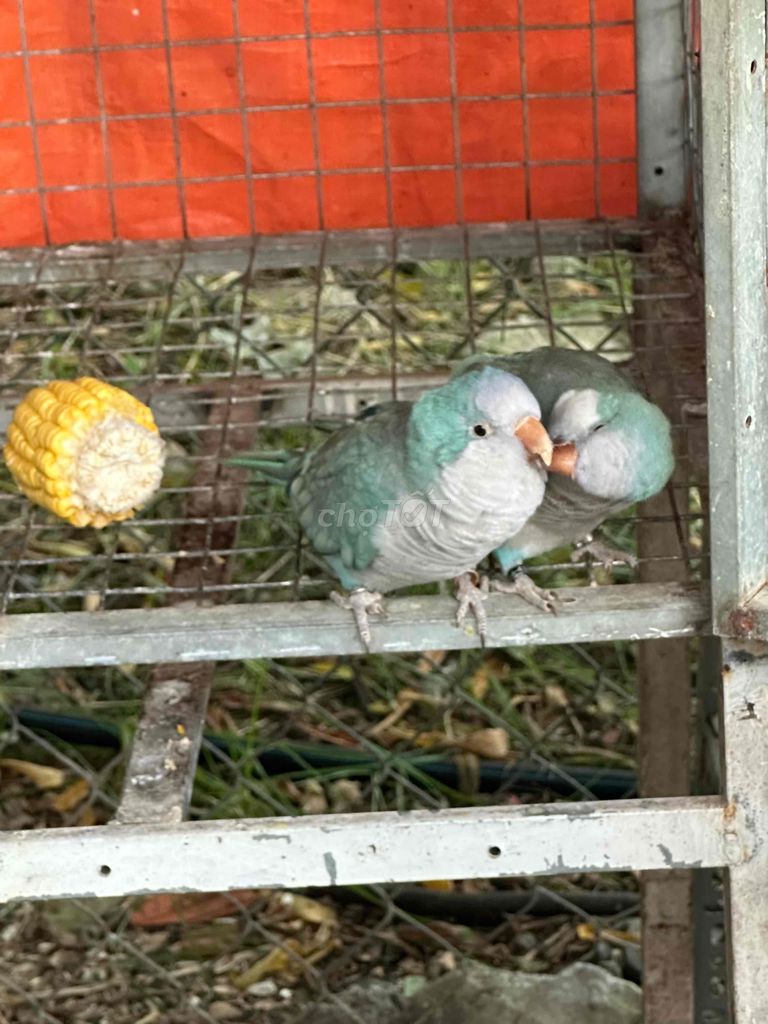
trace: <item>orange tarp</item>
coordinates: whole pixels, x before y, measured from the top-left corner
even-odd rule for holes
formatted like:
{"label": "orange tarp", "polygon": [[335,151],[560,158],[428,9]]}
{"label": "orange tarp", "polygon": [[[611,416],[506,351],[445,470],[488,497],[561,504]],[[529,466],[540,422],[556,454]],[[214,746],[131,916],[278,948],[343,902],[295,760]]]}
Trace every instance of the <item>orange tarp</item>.
{"label": "orange tarp", "polygon": [[302,0],[23,0],[24,19],[13,2],[0,7],[0,246],[111,240],[228,236],[338,228],[434,226],[462,222],[629,215],[635,214],[635,134],[632,0],[593,0],[596,20],[590,25],[590,0],[381,0],[309,0],[309,26]]}

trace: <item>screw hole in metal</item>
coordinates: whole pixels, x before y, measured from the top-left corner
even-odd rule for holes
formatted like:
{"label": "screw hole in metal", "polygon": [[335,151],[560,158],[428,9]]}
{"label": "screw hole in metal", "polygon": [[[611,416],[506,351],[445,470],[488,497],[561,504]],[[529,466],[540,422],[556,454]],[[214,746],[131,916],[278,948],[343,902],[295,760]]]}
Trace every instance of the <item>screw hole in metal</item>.
{"label": "screw hole in metal", "polygon": [[752,425],[753,420],[751,415],[746,416],[745,425],[749,429]]}
{"label": "screw hole in metal", "polygon": [[662,166],[658,165],[654,168],[654,174],[657,176],[662,176],[664,173],[664,169]]}
{"label": "screw hole in metal", "polygon": [[107,876],[111,874],[111,867],[107,865],[101,865],[99,869],[99,873],[104,876]]}
{"label": "screw hole in metal", "polygon": [[488,848],[488,852],[491,857],[498,857],[501,855],[501,851],[500,847],[496,846],[492,846]]}
{"label": "screw hole in metal", "polygon": [[757,61],[753,59],[750,65],[750,72],[751,74],[755,74],[757,69]]}

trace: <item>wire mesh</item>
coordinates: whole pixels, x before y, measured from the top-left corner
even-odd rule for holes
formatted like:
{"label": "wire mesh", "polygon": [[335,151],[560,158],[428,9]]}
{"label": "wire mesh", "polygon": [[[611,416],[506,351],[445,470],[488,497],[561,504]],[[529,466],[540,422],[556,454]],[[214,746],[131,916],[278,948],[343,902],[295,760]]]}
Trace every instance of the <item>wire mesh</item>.
{"label": "wire mesh", "polygon": [[[149,280],[143,263],[111,257],[84,275],[78,263],[44,270],[54,282],[4,290],[2,312],[11,339],[3,352],[0,416],[6,420],[26,389],[48,378],[91,374],[122,385],[150,404],[169,446],[169,466],[159,498],[134,521],[100,531],[76,531],[25,502],[5,476],[0,501],[0,576],[3,608],[11,612],[137,607],[177,600],[252,601],[278,596],[318,596],[327,585],[327,575],[302,542],[281,492],[226,464],[231,455],[252,448],[308,446],[372,402],[393,396],[410,397],[445,378],[452,363],[473,351],[511,352],[548,344],[591,349],[627,366],[647,391],[661,375],[667,382],[666,410],[674,426],[679,469],[669,492],[681,542],[677,557],[697,579],[705,553],[702,548],[704,355],[697,345],[701,317],[697,278],[675,240],[637,227],[616,237],[613,228],[576,227],[567,238],[543,225],[530,234],[516,256],[470,254],[470,259],[406,259],[392,236],[386,257],[346,262],[327,256],[314,269],[261,268],[258,246],[249,252],[243,269],[211,277],[187,272],[183,258],[174,253]],[[586,578],[566,560],[533,569],[560,582]],[[607,526],[631,546],[637,513]]]}
{"label": "wire mesh", "polygon": [[118,12],[104,0],[73,0],[65,19],[54,4],[21,0],[0,25],[0,76],[5,85],[0,117],[3,159],[0,246],[33,245],[124,239],[215,237],[347,228],[409,227],[561,217],[632,216],[636,211],[635,176],[633,5],[627,0],[575,0],[551,2],[453,0],[415,6],[399,0],[374,0],[358,6],[315,0],[262,7],[231,2],[214,7],[163,0]]}
{"label": "wire mesh", "polygon": [[703,192],[701,141],[702,139],[701,108],[700,30],[699,0],[686,0],[684,7],[684,16],[686,59],[686,110],[688,122],[686,149],[691,196],[690,209],[700,246],[702,242]]}
{"label": "wire mesh", "polygon": [[[501,968],[539,971],[581,959],[606,964],[615,972],[638,977],[637,894],[633,878],[584,875],[532,887],[523,882],[459,882],[442,888],[373,886],[298,893],[246,891],[218,895],[7,906],[0,911],[3,1010],[14,1021],[115,1019],[138,1020],[154,1008],[167,1020],[216,1020],[217,1003],[233,1004],[241,1012],[270,1011],[294,1021],[304,1001],[323,997],[350,1006],[350,1020],[363,1020],[345,994],[350,983],[373,977],[399,986],[403,976],[431,979],[471,957]],[[624,645],[576,647],[391,657],[217,664],[191,811],[197,819],[525,803],[539,799],[620,798],[635,793],[634,751],[637,728],[633,651]],[[3,685],[4,728],[0,738],[0,828],[100,826],[112,818],[124,779],[128,739],[147,685],[156,669],[125,666],[114,669],[7,673]]]}
{"label": "wire mesh", "polygon": [[[4,1011],[15,1024],[111,1019],[120,1024],[146,1019],[167,1021],[266,1020],[280,1024],[308,1023],[322,1006],[322,1019],[363,1024],[375,1020],[402,1020],[407,1001],[400,992],[416,992],[478,955],[499,973],[512,964],[539,970],[566,947],[590,963],[596,944],[609,947],[605,962],[619,969],[621,946],[601,937],[597,943],[579,940],[577,930],[621,938],[629,949],[633,945],[631,892],[602,893],[624,908],[602,920],[587,912],[572,920],[575,887],[550,896],[549,917],[512,919],[481,930],[449,921],[428,924],[398,904],[415,906],[419,894],[409,890],[394,896],[374,890],[337,904],[325,892],[306,895],[242,892],[165,905],[106,907],[79,900],[63,915],[50,906],[2,913],[6,949],[13,943],[3,978]],[[488,888],[463,896],[478,905],[519,895],[530,904],[544,892],[534,890],[518,893]],[[274,969],[254,982],[265,962],[270,959]],[[399,984],[384,979],[399,969]],[[150,911],[156,923],[152,929],[144,925]]]}
{"label": "wire mesh", "polygon": [[[662,564],[689,579],[705,570],[701,320],[698,281],[677,236],[636,225],[586,225],[538,227],[511,240],[460,234],[445,240],[384,236],[343,260],[333,235],[314,241],[308,266],[256,246],[239,252],[236,269],[212,275],[195,271],[196,253],[142,253],[69,265],[48,254],[26,270],[28,284],[6,291],[13,342],[5,348],[2,408],[6,417],[22,392],[42,379],[86,372],[108,377],[149,401],[172,448],[169,473],[157,502],[133,522],[86,535],[29,508],[6,483],[2,498],[3,580],[8,612],[133,607],[185,601],[251,601],[320,595],[329,581],[301,541],[281,494],[222,464],[232,451],[308,444],[381,397],[408,396],[445,377],[453,361],[472,351],[514,351],[551,344],[594,349],[623,364],[651,395],[666,380],[679,468],[670,490],[670,514],[643,519],[635,512],[608,527],[613,540],[632,550],[638,526],[675,525],[680,553]],[[212,694],[190,812],[199,819],[625,797],[635,793],[637,714],[633,647],[610,645],[304,661],[268,661],[209,665]],[[227,1012],[298,1021],[305,1001],[324,997],[351,1020],[367,1021],[346,988],[359,979],[438,978],[468,957],[498,966],[537,971],[585,958],[631,978],[640,977],[635,882],[628,878],[583,876],[546,885],[456,882],[446,893],[415,887],[279,894],[260,892],[63,905],[64,925],[52,905],[6,907],[2,920],[5,999],[14,1020],[127,1019],[212,1020]],[[100,825],[112,819],[124,783],[127,745],[142,695],[165,668],[123,667],[5,674],[2,825],[17,828]],[[561,560],[531,568],[546,578],[608,584],[610,573]],[[545,918],[531,912],[528,901],[545,891],[557,902]],[[591,898],[611,898],[612,916],[596,915]],[[640,547],[640,574],[661,565]],[[455,909],[467,897],[467,918]]]}
{"label": "wire mesh", "polygon": [[[0,21],[0,75],[7,83],[0,119],[0,245],[108,243],[61,252],[33,248],[0,254],[0,430],[26,389],[49,378],[92,374],[122,385],[150,404],[171,449],[168,471],[158,499],[133,521],[98,532],[74,530],[28,504],[0,476],[0,588],[3,612],[73,611],[322,596],[330,582],[299,534],[282,494],[226,463],[230,455],[253,448],[308,446],[376,400],[417,395],[471,351],[514,352],[546,344],[592,349],[623,365],[672,420],[678,466],[663,512],[636,509],[605,526],[609,541],[639,555],[638,569],[573,565],[564,551],[529,568],[540,583],[608,585],[612,581],[706,578],[706,428],[700,283],[683,234],[632,222],[463,227],[486,222],[635,215],[633,4],[627,0],[455,0],[411,6],[388,0],[350,6],[307,0],[268,6],[180,4],[167,0],[117,8],[103,0],[71,2],[62,18],[35,0],[19,0],[18,12]],[[584,959],[639,981],[641,966],[635,878],[580,875],[533,887],[523,882],[455,882],[450,888],[396,887],[27,904],[0,907],[0,1022],[299,1021],[306,1001],[323,997],[341,1021],[385,1020],[382,1002],[371,1018],[346,988],[360,980],[416,988],[468,959],[533,973]],[[209,664],[200,682],[212,691],[191,808],[196,819],[625,797],[636,793],[635,647],[605,644],[573,647],[305,661]],[[6,673],[2,685],[0,828],[99,826],[113,818],[125,780],[129,742],[144,691],[169,667]],[[690,168],[698,168],[696,35],[689,34]],[[676,554],[655,555],[642,535],[672,527],[678,539]]]}
{"label": "wire mesh", "polygon": [[[304,443],[382,396],[411,394],[446,375],[450,362],[474,349],[503,351],[554,343],[591,347],[631,364],[637,327],[662,333],[648,348],[662,366],[680,349],[682,329],[699,329],[687,306],[696,294],[694,277],[668,260],[661,275],[650,255],[658,236],[637,227],[616,233],[584,225],[567,240],[542,226],[517,256],[471,254],[471,259],[404,260],[394,238],[379,259],[344,264],[328,253],[311,270],[260,268],[258,248],[246,256],[241,271],[215,277],[188,273],[175,253],[164,276],[136,274],[111,256],[94,280],[92,264],[61,282],[49,260],[11,307],[16,342],[7,349],[6,413],[26,388],[43,377],[90,372],[105,375],[150,400],[188,475],[133,524],[86,536],[28,509],[6,489],[5,578],[9,610],[121,607],[178,600],[240,600],[317,593],[323,579],[304,551],[297,563],[297,535],[280,496],[244,479],[216,476],[223,456],[238,445]],[[482,652],[374,659],[217,665],[191,813],[204,818],[411,808],[537,800],[629,796],[635,791],[634,748],[637,723],[632,650],[609,644],[600,649]],[[225,1010],[296,1020],[306,999],[324,997],[351,1020],[365,1020],[346,988],[361,977],[435,979],[469,956],[500,967],[540,970],[585,958],[637,978],[636,890],[629,878],[560,879],[552,888],[557,912],[544,917],[524,912],[538,888],[457,882],[437,907],[424,905],[431,890],[366,887],[359,902],[338,892],[283,895],[245,892],[203,899],[65,903],[57,920],[56,905],[9,907],[3,911],[4,1002],[14,1020],[125,1019],[214,1020]],[[122,668],[5,675],[3,827],[95,826],[112,819],[125,773],[125,749],[141,696],[157,670]],[[677,434],[691,443],[682,406],[701,393],[679,372]],[[41,792],[17,762],[53,769],[56,786]],[[605,894],[615,901],[608,919],[584,909],[584,899]],[[699,511],[682,503],[680,524],[693,542]],[[249,538],[249,516],[270,529],[260,552]],[[267,558],[261,589],[245,559]],[[455,898],[470,898],[470,917],[455,917]],[[499,910],[514,895],[518,912]],[[491,921],[473,916],[490,907]]]}

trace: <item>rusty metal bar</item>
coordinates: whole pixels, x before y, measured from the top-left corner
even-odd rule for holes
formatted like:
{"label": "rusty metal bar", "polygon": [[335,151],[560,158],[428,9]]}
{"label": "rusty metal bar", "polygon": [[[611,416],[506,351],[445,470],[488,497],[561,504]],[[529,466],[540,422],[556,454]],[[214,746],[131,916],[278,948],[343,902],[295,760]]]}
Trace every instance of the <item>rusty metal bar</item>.
{"label": "rusty metal bar", "polygon": [[[116,818],[122,824],[145,822],[179,822],[185,819],[191,797],[215,663],[204,659],[196,663],[159,663],[153,671],[143,703],[140,722],[131,749],[122,796]],[[200,456],[185,503],[183,519],[174,527],[171,541],[175,550],[186,553],[175,557],[168,584],[183,595],[186,588],[197,588],[197,600],[202,600],[206,588],[229,582],[246,493],[247,471],[227,464],[230,457],[251,449],[259,423],[260,402],[258,392],[244,402],[235,402],[231,386],[225,402],[211,405],[207,424],[213,429],[203,436]],[[251,275],[250,270],[243,276],[238,331],[239,344]],[[231,556],[212,556],[215,549],[230,550]],[[238,363],[234,359],[231,383],[235,382]]]}

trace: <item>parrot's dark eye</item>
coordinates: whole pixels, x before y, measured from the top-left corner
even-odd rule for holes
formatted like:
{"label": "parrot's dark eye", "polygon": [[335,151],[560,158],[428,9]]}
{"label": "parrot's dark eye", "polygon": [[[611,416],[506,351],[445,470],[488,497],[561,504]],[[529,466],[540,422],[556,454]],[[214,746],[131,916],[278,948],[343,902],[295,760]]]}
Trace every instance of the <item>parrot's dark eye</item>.
{"label": "parrot's dark eye", "polygon": [[482,424],[476,424],[473,428],[473,433],[478,437],[484,437],[487,435],[488,431],[487,427]]}

